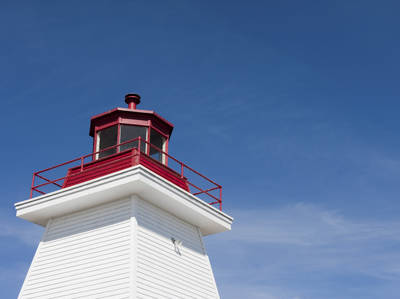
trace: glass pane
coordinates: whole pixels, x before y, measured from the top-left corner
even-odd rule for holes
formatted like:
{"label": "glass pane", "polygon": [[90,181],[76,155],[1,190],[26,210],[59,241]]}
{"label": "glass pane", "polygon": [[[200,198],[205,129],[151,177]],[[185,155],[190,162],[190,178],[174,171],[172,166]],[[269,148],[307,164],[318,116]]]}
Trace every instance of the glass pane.
{"label": "glass pane", "polygon": [[[126,125],[121,125],[121,130],[120,143],[122,143],[139,137],[139,136],[143,139],[141,140],[146,140],[147,131],[147,127],[140,126]],[[122,151],[133,148],[138,146],[138,142],[136,139],[136,141],[125,144],[120,146],[120,151]],[[141,151],[145,152],[145,141],[141,142]]]}
{"label": "glass pane", "polygon": [[164,150],[163,145],[164,147],[165,138],[155,130],[151,130],[150,143],[156,147],[151,146],[150,149],[150,156],[154,159],[158,160],[160,162],[164,163],[163,154],[159,151],[163,151]]}
{"label": "glass pane", "polygon": [[[106,148],[117,144],[117,126],[112,126],[98,132],[99,145],[99,149],[97,150],[101,150]],[[99,158],[102,158],[112,154],[116,153],[116,148],[113,148],[99,153]]]}

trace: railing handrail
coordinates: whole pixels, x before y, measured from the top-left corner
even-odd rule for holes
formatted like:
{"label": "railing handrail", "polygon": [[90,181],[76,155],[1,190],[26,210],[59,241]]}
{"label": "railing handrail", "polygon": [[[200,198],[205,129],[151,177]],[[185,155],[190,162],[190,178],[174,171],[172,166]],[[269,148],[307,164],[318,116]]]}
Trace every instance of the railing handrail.
{"label": "railing handrail", "polygon": [[[82,156],[79,157],[71,160],[48,168],[37,172],[34,172],[37,174],[54,169],[55,168],[63,166],[82,159],[83,158],[84,159],[88,157],[96,155],[100,153],[111,149],[119,146],[133,142],[142,138],[140,136],[134,139],[130,140],[129,140],[119,144],[114,145],[98,151]],[[102,159],[103,158],[99,158],[98,160]]]}
{"label": "railing handrail", "polygon": [[[133,139],[120,143],[116,144],[89,154],[79,157],[33,173],[30,195],[31,199],[34,191],[44,195],[46,193],[38,189],[39,188],[47,185],[52,184],[60,188],[64,187],[57,182],[64,180],[68,177],[74,176],[86,171],[92,170],[105,165],[111,164],[124,159],[130,158],[130,156],[121,158],[116,160],[112,160],[104,164],[93,167],[89,169],[84,169],[84,164],[85,166],[84,160],[89,157],[92,157],[93,161],[98,161],[111,157],[109,156],[98,158],[98,154],[112,149],[117,148],[117,152],[111,155],[117,155],[120,153],[119,148],[124,145],[138,141],[137,147],[134,146],[128,150],[131,150],[136,147],[139,155],[143,154],[152,159],[153,159],[150,155],[150,148],[154,148],[161,154],[171,159],[180,165],[181,171],[180,175],[183,179],[185,167],[186,168],[215,186],[204,190],[187,180],[187,183],[198,190],[199,192],[192,193],[193,195],[206,194],[216,201],[209,203],[210,205],[219,204],[220,211],[222,208],[222,186],[190,167],[186,164],[178,160],[166,152],[139,136]],[[80,171],[76,173],[68,173],[64,177],[53,180],[47,178],[43,176],[43,173],[78,161],[80,161]],[[45,183],[35,185],[35,177],[45,181]],[[215,190],[219,190],[219,198],[209,193],[209,192]],[[141,151],[142,141],[146,146],[149,145],[148,149],[143,152]],[[162,165],[175,172],[175,171],[162,162],[161,163]],[[75,166],[79,168],[79,165]]]}
{"label": "railing handrail", "polygon": [[142,140],[146,143],[150,145],[150,147],[154,147],[155,148],[170,158],[174,160],[178,163],[182,165],[193,172],[205,179],[211,183],[219,187],[223,187],[221,186],[215,182],[201,174],[184,163],[178,160],[171,156],[167,153],[163,151],[159,148],[145,140]]}

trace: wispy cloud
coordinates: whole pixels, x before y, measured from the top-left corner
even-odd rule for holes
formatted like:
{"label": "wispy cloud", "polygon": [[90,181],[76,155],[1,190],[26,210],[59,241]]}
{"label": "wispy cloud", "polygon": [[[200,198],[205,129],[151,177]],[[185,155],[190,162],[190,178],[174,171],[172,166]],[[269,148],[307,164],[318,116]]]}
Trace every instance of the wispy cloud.
{"label": "wispy cloud", "polygon": [[[255,294],[245,298],[351,298],[356,295],[365,298],[373,298],[378,289],[385,298],[396,298],[390,296],[392,287],[400,283],[400,221],[389,220],[381,221],[362,219],[350,219],[335,211],[329,210],[313,205],[298,203],[268,210],[232,211],[236,223],[231,232],[208,238],[211,260],[214,254],[222,258],[215,260],[217,280],[219,279],[223,297],[230,298],[243,298],[249,290]],[[365,286],[357,286],[358,281],[371,282]],[[339,280],[341,290],[336,289]]]}
{"label": "wispy cloud", "polygon": [[12,238],[15,241],[24,243],[26,245],[33,246],[37,246],[40,240],[41,236],[43,232],[43,228],[37,225],[32,224],[17,218],[8,216],[3,213],[0,213],[1,218],[0,221],[0,240],[8,238]]}
{"label": "wispy cloud", "polygon": [[23,220],[16,218],[14,214],[7,211],[9,210],[0,210],[0,242],[1,246],[0,253],[3,257],[0,269],[0,287],[6,290],[5,295],[8,298],[16,297],[24,279],[34,253],[43,233],[43,228]]}
{"label": "wispy cloud", "polygon": [[329,210],[325,210],[313,205],[299,203],[294,205],[290,205],[269,210],[255,210],[235,211],[232,213],[238,215],[236,218],[238,223],[233,232],[223,235],[225,240],[231,240],[248,242],[263,243],[285,244],[301,246],[319,246],[328,245],[339,241],[352,243],[364,240],[389,239],[400,240],[400,222],[386,222],[355,220],[347,219],[341,215],[338,211]]}

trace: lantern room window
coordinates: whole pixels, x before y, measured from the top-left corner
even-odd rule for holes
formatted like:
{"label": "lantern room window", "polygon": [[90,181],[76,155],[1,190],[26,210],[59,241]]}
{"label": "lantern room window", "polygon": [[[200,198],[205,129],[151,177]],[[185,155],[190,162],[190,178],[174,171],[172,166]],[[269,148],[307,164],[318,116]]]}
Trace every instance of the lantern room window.
{"label": "lantern room window", "polygon": [[96,151],[102,151],[98,154],[96,158],[98,159],[106,157],[110,155],[130,149],[138,147],[138,140],[133,141],[114,148],[103,151],[105,149],[109,147],[135,139],[141,137],[143,141],[141,145],[141,151],[147,153],[147,146],[144,141],[148,141],[147,134],[148,128],[144,126],[128,125],[115,125],[98,131],[97,136],[97,142]]}
{"label": "lantern room window", "polygon": [[[140,137],[143,139],[141,140],[147,140],[146,135],[147,137],[147,127],[142,126],[128,125],[121,125],[120,128],[120,143],[121,143]],[[138,146],[138,142],[136,139],[136,141],[125,144],[120,146],[120,151],[122,151],[133,148]],[[146,146],[145,142],[141,142],[141,151],[145,153]]]}
{"label": "lantern room window", "polygon": [[150,146],[150,153],[149,153],[152,158],[164,164],[165,162],[165,155],[160,151],[165,151],[165,146],[166,138],[155,130],[153,129],[151,130],[150,139],[150,144],[154,146]]}
{"label": "lantern room window", "polygon": [[[102,130],[98,132],[97,141],[98,145],[97,146],[97,150],[100,151],[109,147],[117,144],[118,134],[118,127],[119,126],[116,125],[109,127]],[[102,158],[110,155],[116,153],[116,148],[112,148],[101,152],[98,154],[98,158]]]}

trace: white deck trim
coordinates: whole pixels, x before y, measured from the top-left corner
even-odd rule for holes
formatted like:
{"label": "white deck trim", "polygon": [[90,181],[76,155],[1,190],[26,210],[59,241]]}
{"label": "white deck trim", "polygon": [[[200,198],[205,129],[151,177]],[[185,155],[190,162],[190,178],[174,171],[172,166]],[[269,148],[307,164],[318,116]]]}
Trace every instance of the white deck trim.
{"label": "white deck trim", "polygon": [[21,218],[40,225],[45,226],[49,219],[81,210],[129,196],[136,195],[143,199],[200,228],[202,234],[207,235],[230,230],[233,218],[158,175],[141,165],[137,165],[132,167],[88,181],[66,188],[62,189],[30,199],[16,203],[17,216]]}

